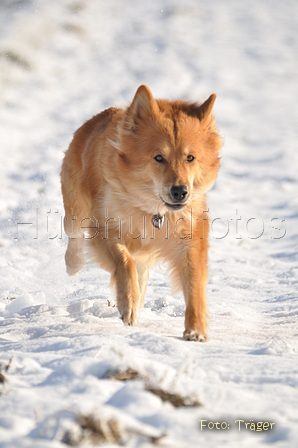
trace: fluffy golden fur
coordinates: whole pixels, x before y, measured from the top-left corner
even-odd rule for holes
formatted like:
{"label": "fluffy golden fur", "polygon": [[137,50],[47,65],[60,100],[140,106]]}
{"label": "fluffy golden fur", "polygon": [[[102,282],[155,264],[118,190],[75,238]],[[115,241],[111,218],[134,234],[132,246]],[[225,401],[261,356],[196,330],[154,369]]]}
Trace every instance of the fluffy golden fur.
{"label": "fluffy golden fur", "polygon": [[[83,266],[87,257],[112,274],[111,281],[116,289],[118,309],[125,324],[132,325],[137,321],[139,310],[143,305],[149,268],[159,261],[166,261],[169,266],[174,287],[183,291],[186,305],[184,339],[206,341],[207,312],[206,299],[208,235],[208,221],[205,194],[212,186],[217,176],[221,140],[215,124],[212,109],[216,97],[213,93],[202,105],[180,101],[155,100],[147,86],[140,85],[130,106],[126,109],[110,108],[92,118],[77,130],[63,161],[61,179],[65,211],[64,227],[69,239],[65,257],[67,270],[70,275],[76,274]],[[165,222],[159,231],[152,224],[152,216]]]}

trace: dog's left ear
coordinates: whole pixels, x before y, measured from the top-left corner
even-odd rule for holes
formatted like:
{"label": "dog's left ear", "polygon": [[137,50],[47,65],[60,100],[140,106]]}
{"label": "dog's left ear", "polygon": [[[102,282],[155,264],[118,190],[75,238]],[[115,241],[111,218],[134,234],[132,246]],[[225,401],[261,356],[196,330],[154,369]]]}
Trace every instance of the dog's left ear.
{"label": "dog's left ear", "polygon": [[129,117],[132,123],[136,125],[138,120],[147,119],[151,118],[157,115],[159,109],[157,104],[151,92],[147,86],[143,83],[137,90],[131,105],[129,108]]}
{"label": "dog's left ear", "polygon": [[214,93],[210,95],[210,96],[203,104],[199,106],[197,110],[197,114],[196,114],[202,124],[207,125],[209,125],[212,120],[212,111],[216,96]]}

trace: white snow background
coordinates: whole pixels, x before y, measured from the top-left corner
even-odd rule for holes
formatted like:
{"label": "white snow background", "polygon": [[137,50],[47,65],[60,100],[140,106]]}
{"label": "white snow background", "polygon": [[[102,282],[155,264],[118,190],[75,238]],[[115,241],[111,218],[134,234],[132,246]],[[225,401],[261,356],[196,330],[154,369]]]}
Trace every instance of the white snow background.
{"label": "white snow background", "polygon": [[[119,424],[125,447],[151,446],[151,436],[165,435],[158,445],[168,447],[248,447],[255,446],[298,447],[298,342],[297,338],[298,232],[298,4],[296,0],[277,1],[199,0],[104,1],[86,0],[1,0],[0,5],[0,322],[0,447],[65,447],[66,435],[79,433],[78,416],[85,415],[106,421],[112,416]],[[153,270],[150,275],[144,309],[135,328],[126,328],[119,318],[109,286],[109,275],[95,266],[87,267],[75,277],[66,276],[64,261],[67,240],[61,228],[63,213],[59,174],[62,159],[74,132],[84,121],[109,106],[127,106],[140,83],[147,83],[155,97],[203,101],[214,91],[217,95],[214,114],[225,141],[220,172],[215,186],[208,195],[211,217],[214,221],[210,239],[208,299],[209,305],[209,341],[205,344],[182,340],[184,307],[182,295],[172,296],[164,267]],[[197,398],[203,406],[177,408],[147,390],[148,384],[178,394]],[[143,378],[125,382],[103,378],[109,370],[136,369]],[[234,423],[238,420],[274,422],[273,430],[257,432]],[[201,428],[200,420],[229,423],[229,430]]]}

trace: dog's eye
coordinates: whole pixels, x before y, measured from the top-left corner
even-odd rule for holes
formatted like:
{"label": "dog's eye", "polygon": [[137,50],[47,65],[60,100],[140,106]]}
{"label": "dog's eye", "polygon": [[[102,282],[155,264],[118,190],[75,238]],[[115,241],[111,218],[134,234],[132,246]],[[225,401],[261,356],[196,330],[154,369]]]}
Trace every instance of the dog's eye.
{"label": "dog's eye", "polygon": [[188,155],[187,158],[187,162],[192,162],[194,160],[194,156],[190,155]]}
{"label": "dog's eye", "polygon": [[163,156],[159,155],[158,155],[154,157],[154,160],[159,163],[163,163],[164,161],[164,160]]}

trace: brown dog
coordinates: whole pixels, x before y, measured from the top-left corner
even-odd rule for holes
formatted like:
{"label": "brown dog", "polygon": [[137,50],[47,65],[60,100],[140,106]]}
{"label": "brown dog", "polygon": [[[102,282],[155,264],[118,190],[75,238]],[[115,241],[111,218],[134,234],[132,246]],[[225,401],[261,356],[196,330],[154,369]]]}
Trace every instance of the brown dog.
{"label": "brown dog", "polygon": [[207,311],[206,301],[208,233],[208,221],[205,194],[212,186],[218,173],[221,139],[215,124],[212,109],[216,97],[213,93],[202,105],[179,101],[155,100],[147,86],[140,85],[130,106],[126,109],[110,108],[92,118],[77,130],[63,161],[61,176],[65,213],[64,227],[69,239],[65,257],[68,274],[74,275],[83,267],[86,257],[111,273],[111,283],[116,287],[117,305],[125,324],[132,325],[137,321],[139,309],[143,304],[148,277],[148,269],[160,260],[168,262],[173,282],[176,290],[182,289],[186,305],[184,339],[206,341]]}

